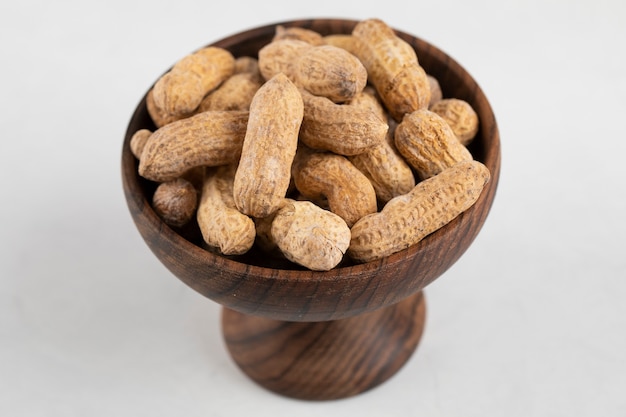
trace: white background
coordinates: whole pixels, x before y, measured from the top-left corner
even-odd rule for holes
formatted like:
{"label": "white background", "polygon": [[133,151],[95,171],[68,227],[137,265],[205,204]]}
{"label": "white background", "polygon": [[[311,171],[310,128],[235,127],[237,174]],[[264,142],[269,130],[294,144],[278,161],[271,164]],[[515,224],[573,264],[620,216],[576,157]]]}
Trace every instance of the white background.
{"label": "white background", "polygon": [[[429,1],[340,2],[336,0],[234,2],[184,1],[30,1],[2,1],[0,20],[0,416],[348,416],[626,416],[626,162],[626,3],[621,0]],[[351,399],[311,404],[279,397],[251,383],[232,362],[223,345],[219,327],[220,306],[190,290],[163,268],[140,238],[126,207],[120,177],[121,145],[131,113],[150,84],[177,59],[196,48],[236,32],[264,24],[301,17],[381,18],[391,25],[431,42],[460,62],[481,85],[496,112],[502,140],[502,174],[494,207],[475,243],[452,269],[426,289],[428,312],[426,332],[415,355],[395,377],[375,390]]]}

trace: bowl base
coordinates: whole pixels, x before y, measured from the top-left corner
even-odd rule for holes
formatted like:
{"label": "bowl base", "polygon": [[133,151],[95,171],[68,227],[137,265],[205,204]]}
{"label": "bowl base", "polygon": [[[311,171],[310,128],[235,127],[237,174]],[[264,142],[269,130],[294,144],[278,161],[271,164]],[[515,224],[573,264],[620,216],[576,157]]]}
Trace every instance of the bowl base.
{"label": "bowl base", "polygon": [[356,395],[380,385],[396,373],[409,359],[417,347],[424,328],[426,308],[423,291],[416,294],[394,305],[354,317],[334,321],[318,322],[288,322],[247,315],[224,307],[222,311],[222,331],[227,348],[235,362],[247,376],[263,387],[280,395],[307,400],[330,400],[344,398]]}

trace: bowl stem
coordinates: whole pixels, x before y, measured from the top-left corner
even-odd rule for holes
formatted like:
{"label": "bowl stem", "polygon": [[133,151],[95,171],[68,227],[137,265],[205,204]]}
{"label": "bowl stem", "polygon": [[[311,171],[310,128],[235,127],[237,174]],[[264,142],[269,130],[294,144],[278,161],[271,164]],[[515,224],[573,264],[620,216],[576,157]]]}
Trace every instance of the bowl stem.
{"label": "bowl stem", "polygon": [[356,395],[380,385],[396,373],[408,360],[416,349],[424,329],[426,307],[422,291],[394,305],[354,317],[334,321],[318,322],[288,322],[248,315],[225,308],[222,311],[222,329],[225,342],[231,356],[244,373],[261,386],[280,395],[307,400],[328,400],[344,398]]}

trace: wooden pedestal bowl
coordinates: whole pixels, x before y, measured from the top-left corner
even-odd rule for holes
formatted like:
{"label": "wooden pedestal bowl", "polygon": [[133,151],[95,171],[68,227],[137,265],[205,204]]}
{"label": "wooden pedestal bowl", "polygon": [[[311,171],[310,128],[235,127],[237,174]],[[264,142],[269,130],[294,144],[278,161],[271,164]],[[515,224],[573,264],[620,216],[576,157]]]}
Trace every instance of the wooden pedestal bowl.
{"label": "wooden pedestal bowl", "polygon": [[[223,306],[222,325],[224,341],[233,359],[243,372],[260,385],[276,393],[300,399],[321,400],[344,398],[361,393],[384,382],[403,366],[416,348],[424,328],[425,306],[422,289],[445,272],[465,252],[481,229],[494,199],[500,171],[500,141],[494,114],[485,96],[475,81],[457,62],[429,43],[405,33],[397,33],[414,47],[425,70],[439,80],[444,96],[462,99],[470,103],[479,116],[480,130],[469,148],[475,158],[485,164],[491,171],[491,179],[475,204],[451,222],[410,248],[380,260],[362,264],[345,263],[328,272],[315,272],[288,265],[275,264],[266,256],[254,250],[242,257],[224,257],[205,250],[196,223],[177,230],[167,226],[151,208],[151,197],[157,185],[137,175],[138,162],[130,152],[129,143],[132,134],[142,128],[155,129],[146,109],[146,97],[141,100],[130,120],[122,150],[122,173],[125,195],[130,212],[141,235],[156,257],[177,277],[194,290]],[[228,49],[236,56],[256,56],[259,49],[270,41],[277,25],[304,27],[326,34],[350,33],[357,22],[349,20],[314,19],[282,22],[256,28],[230,36],[212,44]]]}

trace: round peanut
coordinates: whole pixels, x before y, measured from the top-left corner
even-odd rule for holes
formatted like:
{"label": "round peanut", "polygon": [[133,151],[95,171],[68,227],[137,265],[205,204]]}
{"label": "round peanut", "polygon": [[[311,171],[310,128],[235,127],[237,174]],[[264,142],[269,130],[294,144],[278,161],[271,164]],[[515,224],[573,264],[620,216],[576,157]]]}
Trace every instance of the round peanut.
{"label": "round peanut", "polygon": [[307,201],[290,201],[277,211],[271,227],[271,234],[278,247],[287,259],[312,270],[319,271],[324,271],[332,269],[340,263],[350,243],[351,234],[348,226],[340,217]]}
{"label": "round peanut", "polygon": [[449,99],[443,99],[431,106],[430,110],[443,118],[448,124],[460,142],[466,146],[472,141],[478,132],[479,124],[478,116],[469,103],[463,100],[451,98]]}
{"label": "round peanut", "polygon": [[152,200],[152,204],[155,211],[163,220],[168,225],[176,227],[181,227],[188,223],[195,215],[198,203],[197,191],[191,182],[181,178],[178,178],[173,180],[161,183],[156,189]]}
{"label": "round peanut", "polygon": [[141,158],[141,154],[148,140],[152,133],[149,129],[141,129],[136,132],[132,135],[130,142],[130,147],[131,151],[136,158],[139,159]]}

